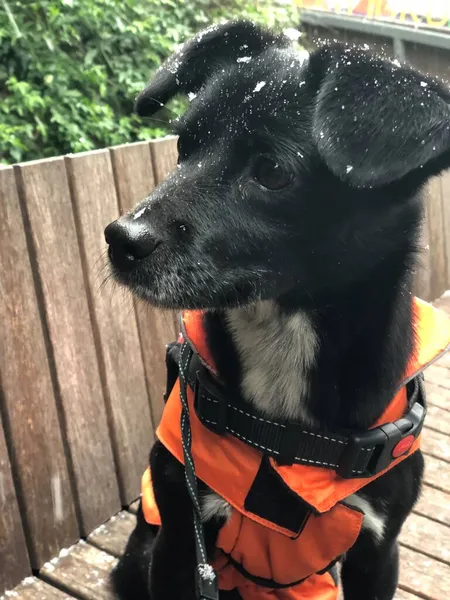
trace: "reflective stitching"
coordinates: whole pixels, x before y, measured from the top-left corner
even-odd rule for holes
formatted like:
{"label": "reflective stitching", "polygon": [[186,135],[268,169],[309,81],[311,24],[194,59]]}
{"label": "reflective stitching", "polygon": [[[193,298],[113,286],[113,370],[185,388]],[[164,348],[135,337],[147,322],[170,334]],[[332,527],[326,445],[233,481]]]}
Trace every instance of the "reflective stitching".
{"label": "reflective stitching", "polygon": [[300,460],[300,461],[309,463],[313,464],[317,464],[325,466],[334,467],[338,467],[338,465],[321,461],[312,460],[310,459],[306,459],[298,457],[295,457],[296,460]]}
{"label": "reflective stitching", "polygon": [[243,440],[249,444],[253,446],[255,446],[262,449],[263,450],[271,452],[275,454],[279,454],[279,452],[256,443],[256,442],[249,440],[237,432],[226,426],[226,430],[232,433],[239,438]]}
{"label": "reflective stitching", "polygon": [[330,441],[337,442],[337,443],[345,445],[347,443],[346,442],[332,438],[319,434],[318,434],[311,432],[302,430],[302,433],[315,437],[323,439]]}
{"label": "reflective stitching", "polygon": [[[232,409],[246,416],[256,420],[270,424],[279,427],[284,428],[288,427],[286,425],[279,423],[263,418],[252,415],[234,406],[227,404],[227,407]],[[335,438],[303,430],[302,431],[303,434],[312,436],[321,439],[326,439],[324,440],[335,442],[342,445],[346,445],[346,442]],[[202,398],[210,402],[217,404],[219,401],[202,394]]]}
{"label": "reflective stitching", "polygon": [[[258,420],[262,422],[265,422],[272,425],[283,428],[286,428],[286,425],[268,420],[263,418],[252,415],[232,405],[227,404],[227,408],[230,408],[241,413],[242,414],[255,420]],[[219,401],[211,398],[202,393],[202,398],[210,402],[217,404],[219,403]]]}
{"label": "reflective stitching", "polygon": [[[193,495],[192,500],[194,500],[196,507],[197,510],[200,511],[200,506],[197,498],[193,488],[188,478],[186,478],[186,482],[190,489]],[[187,458],[195,474],[195,470],[194,465],[188,452],[183,439],[182,440],[182,444],[186,454],[185,455],[185,459]],[[185,422],[185,416],[183,413],[182,422],[182,426],[184,426]]]}
{"label": "reflective stitching", "polygon": [[198,543],[198,547],[200,551],[202,558],[203,562],[206,563],[206,558],[202,543],[201,542],[200,534],[197,522],[197,521],[194,517],[194,528]]}
{"label": "reflective stitching", "polygon": [[257,417],[231,405],[227,405],[227,406],[240,413],[255,420],[268,423],[268,424],[283,428],[286,428],[286,426],[282,424],[278,423],[259,417]]}

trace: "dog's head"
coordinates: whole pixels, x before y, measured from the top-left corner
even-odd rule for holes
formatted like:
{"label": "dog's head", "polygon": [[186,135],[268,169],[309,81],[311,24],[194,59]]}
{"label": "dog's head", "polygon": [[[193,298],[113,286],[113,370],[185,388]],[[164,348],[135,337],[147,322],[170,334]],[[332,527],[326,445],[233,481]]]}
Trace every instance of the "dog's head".
{"label": "dog's head", "polygon": [[116,278],[153,304],[169,308],[222,308],[245,304],[258,299],[276,298],[295,290],[298,294],[318,298],[330,289],[346,288],[397,251],[412,251],[416,240],[419,211],[415,193],[427,178],[450,165],[450,93],[440,83],[408,69],[360,50],[337,45],[322,48],[308,58],[295,50],[287,37],[263,30],[245,21],[209,28],[184,45],[162,67],[137,100],[137,113],[148,117],[178,93],[188,94],[191,101],[188,110],[175,124],[179,154],[178,168],[130,214],[109,225],[105,233]]}

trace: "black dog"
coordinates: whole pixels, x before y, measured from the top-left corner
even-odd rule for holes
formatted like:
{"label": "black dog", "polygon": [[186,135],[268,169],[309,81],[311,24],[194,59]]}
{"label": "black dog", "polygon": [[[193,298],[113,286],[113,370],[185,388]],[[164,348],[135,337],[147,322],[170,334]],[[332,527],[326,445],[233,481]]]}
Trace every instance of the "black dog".
{"label": "black dog", "polygon": [[[243,21],[208,29],[189,42],[163,66],[137,100],[137,113],[148,117],[177,93],[190,94],[190,109],[175,123],[179,153],[179,167],[130,214],[110,225],[106,231],[113,271],[118,281],[155,306],[171,309],[207,309],[205,323],[210,348],[226,389],[273,418],[291,419],[332,431],[370,428],[391,400],[404,371],[413,344],[411,293],[423,209],[419,195],[424,182],[450,165],[450,92],[434,80],[360,50],[337,45],[321,48],[306,60],[291,47],[291,40]],[[144,522],[142,513],[112,580],[121,600],[193,600],[195,560],[191,506],[181,466],[158,441],[150,454],[155,491],[164,526],[160,531]],[[353,500],[367,515],[362,533],[343,561],[342,578],[345,600],[391,600],[398,582],[397,534],[418,497],[423,467],[423,456],[418,452],[363,489]],[[206,505],[205,528],[208,546],[212,548],[227,509],[218,501]]]}

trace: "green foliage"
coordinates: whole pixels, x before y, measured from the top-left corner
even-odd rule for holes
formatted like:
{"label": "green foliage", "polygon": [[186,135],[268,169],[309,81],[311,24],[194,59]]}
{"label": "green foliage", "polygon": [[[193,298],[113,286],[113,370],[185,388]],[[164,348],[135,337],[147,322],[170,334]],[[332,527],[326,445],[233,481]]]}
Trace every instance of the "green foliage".
{"label": "green foliage", "polygon": [[[238,16],[281,27],[293,24],[294,8],[290,0],[122,0],[0,0],[0,162],[7,163],[87,150],[164,135],[167,130],[164,123],[151,122],[144,125],[133,113],[134,98],[149,79],[153,70],[183,41],[210,23]],[[171,108],[180,107],[180,101]]]}

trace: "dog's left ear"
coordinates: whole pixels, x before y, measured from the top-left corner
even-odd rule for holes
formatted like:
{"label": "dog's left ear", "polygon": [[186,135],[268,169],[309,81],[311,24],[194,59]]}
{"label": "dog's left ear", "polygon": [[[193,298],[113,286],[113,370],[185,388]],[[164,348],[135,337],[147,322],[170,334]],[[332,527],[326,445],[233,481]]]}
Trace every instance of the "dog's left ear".
{"label": "dog's left ear", "polygon": [[283,34],[278,34],[257,25],[249,21],[242,20],[228,22],[221,25],[216,25],[208,28],[189,40],[162,65],[146,88],[139,94],[136,100],[135,109],[139,116],[151,116],[165,103],[179,93],[197,92],[216,69],[232,61],[236,62],[237,58],[248,56],[255,57],[271,45],[282,47],[289,46],[293,42]]}
{"label": "dog's left ear", "polygon": [[398,180],[414,170],[428,166],[423,176],[430,175],[450,166],[450,91],[436,81],[413,70],[385,60],[371,56],[362,50],[350,49],[338,45],[320,50],[310,61],[310,72],[320,73],[313,127],[313,135],[320,154],[332,172],[352,185],[358,187],[381,186]]}

